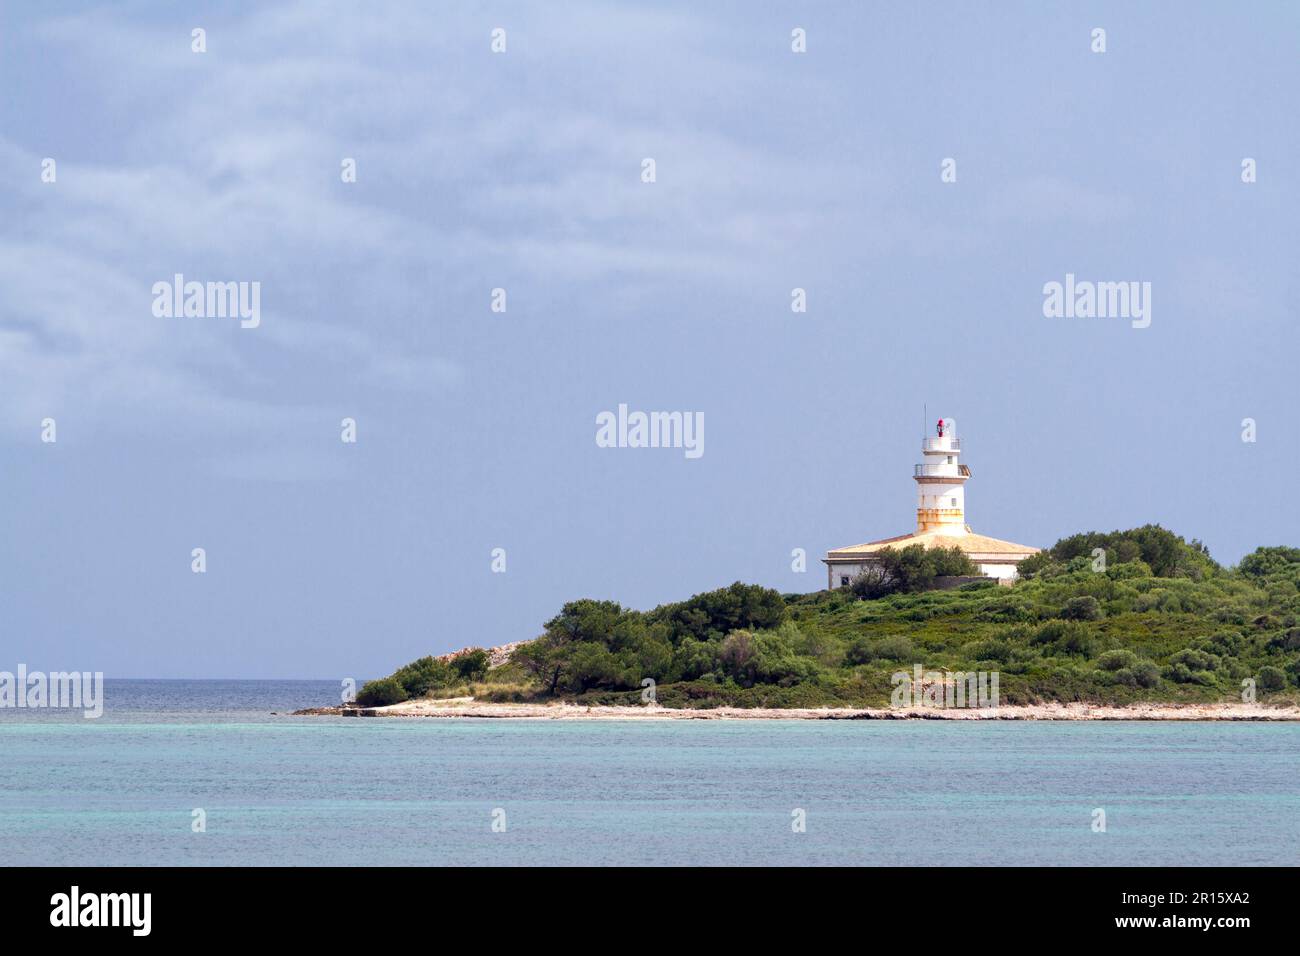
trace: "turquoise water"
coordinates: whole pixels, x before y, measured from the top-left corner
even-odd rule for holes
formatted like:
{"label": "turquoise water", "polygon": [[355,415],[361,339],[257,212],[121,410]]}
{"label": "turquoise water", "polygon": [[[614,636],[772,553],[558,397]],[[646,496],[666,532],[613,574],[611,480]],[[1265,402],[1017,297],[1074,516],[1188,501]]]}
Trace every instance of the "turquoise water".
{"label": "turquoise water", "polygon": [[[1144,723],[696,721],[622,722],[293,718],[269,713],[337,700],[337,684],[309,682],[109,682],[105,717],[88,721],[64,712],[0,710],[0,853],[5,863],[47,865],[250,864],[341,865],[406,864],[1010,864],[1217,865],[1296,864],[1300,853],[1300,724]],[[190,831],[194,808],[206,811],[207,832]],[[793,833],[791,811],[806,810],[807,832]],[[1106,811],[1107,833],[1092,832],[1092,810]],[[504,810],[505,832],[492,832],[495,809]]]}

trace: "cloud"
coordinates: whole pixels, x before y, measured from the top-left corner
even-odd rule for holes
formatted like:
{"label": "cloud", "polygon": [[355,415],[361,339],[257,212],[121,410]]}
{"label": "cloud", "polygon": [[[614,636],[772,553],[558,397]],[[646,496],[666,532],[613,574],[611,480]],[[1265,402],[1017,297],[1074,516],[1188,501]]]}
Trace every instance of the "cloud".
{"label": "cloud", "polygon": [[[336,267],[342,261],[364,282],[378,250],[402,262],[420,258],[421,229],[398,212],[353,202],[338,181],[338,151],[324,136],[294,121],[272,96],[215,104],[202,88],[195,98],[170,98],[171,112],[123,116],[116,161],[100,159],[89,142],[60,153],[55,184],[39,182],[41,154],[14,141],[0,139],[0,175],[15,186],[0,219],[0,430],[27,436],[44,415],[69,415],[97,431],[165,429],[199,440],[215,431],[238,427],[264,435],[319,419],[324,403],[312,409],[304,383],[326,379],[372,388],[428,391],[458,387],[464,373],[452,359],[423,351],[399,328],[359,329],[366,317],[331,306],[348,280]],[[70,20],[43,33],[74,58],[111,49],[128,63],[105,88],[105,109],[114,91],[163,81],[184,57],[158,53],[157,30],[107,26],[102,19],[74,29]],[[251,331],[221,319],[161,319],[151,315],[152,285],[179,272],[199,281],[260,281],[263,286],[263,328]],[[305,181],[302,169],[317,166],[318,182]],[[234,135],[213,135],[202,123]]]}
{"label": "cloud", "polygon": [[[490,54],[486,20],[469,12],[432,16],[423,4],[394,4],[382,19],[350,6],[288,3],[208,18],[208,54],[189,52],[189,25],[140,21],[101,11],[38,21],[20,36],[88,86],[96,130],[60,150],[57,185],[37,181],[42,147],[16,126],[0,144],[0,174],[18,187],[0,216],[0,427],[22,428],[54,406],[100,423],[148,421],[198,439],[233,419],[262,434],[335,415],[339,397],[362,402],[368,390],[436,394],[463,387],[473,376],[472,360],[439,351],[434,321],[487,301],[494,275],[623,289],[735,280],[778,269],[808,275],[833,268],[824,251],[836,236],[852,235],[839,256],[925,234],[891,213],[863,158],[808,156],[799,142],[776,148],[716,121],[717,91],[745,88],[760,98],[830,96],[811,79],[780,79],[731,57],[712,38],[707,15],[609,7],[533,5],[510,13],[510,53]],[[202,281],[261,281],[263,322],[255,331],[216,319],[157,319],[149,311],[151,285],[177,273]],[[640,161],[649,155],[659,162],[659,182],[640,183]],[[357,158],[358,183],[340,182],[341,158]],[[848,197],[831,184],[856,183]]]}

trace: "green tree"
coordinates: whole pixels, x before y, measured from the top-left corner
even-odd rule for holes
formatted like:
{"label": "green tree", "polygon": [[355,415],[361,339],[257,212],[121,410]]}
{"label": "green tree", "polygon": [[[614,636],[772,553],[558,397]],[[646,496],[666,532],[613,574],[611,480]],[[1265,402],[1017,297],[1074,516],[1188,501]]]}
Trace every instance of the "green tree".
{"label": "green tree", "polygon": [[482,680],[486,676],[489,669],[489,656],[486,650],[478,647],[458,655],[451,660],[450,666],[460,680],[466,682]]}
{"label": "green tree", "polygon": [[1260,579],[1282,574],[1293,575],[1300,571],[1300,549],[1287,547],[1261,547],[1244,557],[1238,566],[1241,573],[1253,578]]}
{"label": "green tree", "polygon": [[684,637],[674,650],[672,662],[672,673],[680,680],[693,681],[713,672],[719,667],[718,650],[721,642],[702,641],[691,637]]}
{"label": "green tree", "polygon": [[1131,562],[1139,558],[1147,564],[1157,577],[1185,577],[1200,580],[1217,572],[1220,568],[1210,557],[1208,550],[1199,540],[1188,541],[1159,525],[1149,524],[1138,528],[1107,533],[1083,532],[1060,540],[1049,550],[1052,562],[1065,563],[1082,556],[1091,559],[1096,548],[1105,551],[1107,565]]}
{"label": "green tree", "polygon": [[1020,579],[1027,580],[1033,579],[1046,570],[1054,566],[1055,562],[1049,551],[1041,551],[1017,563],[1017,572]]}
{"label": "green tree", "polygon": [[720,639],[735,630],[755,630],[776,628],[787,619],[786,605],[779,592],[772,589],[736,582],[728,587],[695,595],[686,601],[660,606],[646,616],[650,623],[667,623],[674,643],[688,636],[698,639]]}
{"label": "green tree", "polygon": [[521,666],[525,672],[539,682],[548,694],[555,694],[560,686],[570,662],[566,647],[557,644],[547,636],[543,636],[517,647],[511,657],[512,662]]}
{"label": "green tree", "polygon": [[402,686],[407,696],[413,698],[425,696],[433,688],[446,686],[452,682],[452,672],[445,663],[430,656],[426,656],[400,668],[392,675],[392,679]]}
{"label": "green tree", "polygon": [[746,630],[735,630],[721,642],[718,652],[718,663],[724,674],[743,686],[753,686],[757,669],[758,649],[752,633]]}
{"label": "green tree", "polygon": [[617,658],[604,646],[595,642],[582,642],[572,649],[564,677],[564,689],[576,695],[594,687],[605,687],[618,684],[620,669]]}
{"label": "green tree", "polygon": [[850,583],[850,591],[861,599],[870,600],[896,593],[910,593],[926,590],[933,586],[936,577],[978,575],[978,568],[959,547],[928,549],[918,543],[899,549],[887,547],[876,553],[875,559],[862,570]]}
{"label": "green tree", "polygon": [[979,568],[960,547],[953,546],[949,548],[938,548],[928,549],[926,553],[927,558],[932,562],[935,576],[972,576],[980,574]]}

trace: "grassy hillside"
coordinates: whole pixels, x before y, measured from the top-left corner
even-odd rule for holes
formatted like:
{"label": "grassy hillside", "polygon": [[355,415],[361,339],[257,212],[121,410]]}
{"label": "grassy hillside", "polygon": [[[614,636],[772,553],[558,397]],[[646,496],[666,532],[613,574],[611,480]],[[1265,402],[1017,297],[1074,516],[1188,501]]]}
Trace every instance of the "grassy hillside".
{"label": "grassy hillside", "polygon": [[658,703],[672,707],[751,706],[886,706],[893,673],[921,664],[926,670],[998,671],[1002,703],[1088,701],[1101,703],[1241,701],[1242,679],[1254,679],[1261,703],[1300,701],[1300,548],[1261,548],[1230,570],[1215,564],[1204,547],[1153,525],[1128,531],[1074,535],[1021,565],[1022,580],[1009,587],[981,581],[948,591],[928,590],[936,570],[951,574],[954,558],[905,549],[853,588],[796,595],[739,583],[645,612],[590,598],[566,604],[540,637],[516,650],[509,664],[489,671],[443,666],[432,681],[417,661],[383,682],[368,684],[358,699],[374,704],[414,694],[450,695],[469,691],[486,700],[566,699],[592,703],[640,703],[644,678],[655,680]]}

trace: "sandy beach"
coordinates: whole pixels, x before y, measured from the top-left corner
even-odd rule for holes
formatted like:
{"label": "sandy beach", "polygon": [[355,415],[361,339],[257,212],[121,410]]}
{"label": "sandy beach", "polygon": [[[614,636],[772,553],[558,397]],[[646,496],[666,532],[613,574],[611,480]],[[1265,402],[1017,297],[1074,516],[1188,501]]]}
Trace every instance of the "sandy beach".
{"label": "sandy beach", "polygon": [[757,708],[673,709],[656,705],[634,706],[583,706],[565,703],[536,704],[487,703],[465,697],[441,700],[423,699],[382,707],[345,707],[313,708],[295,712],[295,716],[478,718],[562,720],[724,720],[728,719],[871,720],[926,719],[931,720],[1075,720],[1300,721],[1300,706],[1270,707],[1259,704],[1204,704],[1188,705],[1144,704],[1119,707],[1080,703],[1003,706],[982,709],[958,708],[855,708],[793,709]]}

